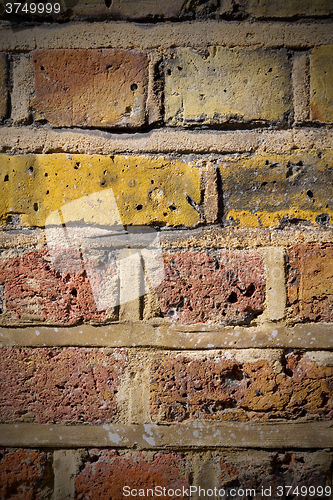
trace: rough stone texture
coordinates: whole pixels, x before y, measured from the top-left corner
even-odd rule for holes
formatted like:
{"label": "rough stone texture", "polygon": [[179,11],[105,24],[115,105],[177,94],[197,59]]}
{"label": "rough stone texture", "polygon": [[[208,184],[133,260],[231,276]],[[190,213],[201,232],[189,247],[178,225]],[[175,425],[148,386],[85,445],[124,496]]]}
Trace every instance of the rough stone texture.
{"label": "rough stone texture", "polygon": [[14,59],[13,70],[13,87],[11,95],[11,118],[14,124],[27,124],[31,121],[30,104],[33,96],[34,86],[34,74],[31,59],[25,56],[20,56]]}
{"label": "rough stone texture", "polygon": [[[58,261],[52,264],[51,259],[46,249],[38,252],[34,251],[0,262],[0,283],[3,287],[3,296],[6,315],[5,321],[11,322],[12,320],[19,319],[23,322],[47,322],[53,324],[75,324],[81,321],[89,321],[93,320],[102,321],[108,317],[107,312],[97,310],[90,282],[82,265],[78,251],[71,249],[59,248]],[[99,281],[100,288],[104,286],[107,279],[112,273],[112,263],[106,273],[102,267],[102,272],[98,274],[98,260],[96,266],[95,279]],[[66,267],[72,271],[67,273]]]}
{"label": "rough stone texture", "polygon": [[6,116],[7,110],[8,97],[7,82],[7,62],[6,55],[2,53],[0,53],[0,120],[1,120]]}
{"label": "rough stone texture", "polygon": [[175,57],[165,62],[165,120],[168,125],[190,125],[217,124],[225,122],[238,122],[255,120],[274,121],[287,121],[291,112],[291,67],[285,50],[275,51],[256,50],[252,51],[230,49],[223,47],[213,47],[202,53],[186,48],[177,50]]}
{"label": "rough stone texture", "polygon": [[145,121],[145,108],[147,76],[147,58],[145,53],[136,50],[128,51],[111,49],[73,50],[59,49],[57,50],[38,50],[33,52],[33,62],[35,74],[36,97],[31,104],[40,114],[54,126],[116,127],[141,127]]}
{"label": "rough stone texture", "polygon": [[290,316],[293,321],[324,321],[329,322],[333,321],[333,245],[328,243],[326,244],[307,244],[303,243],[290,248],[287,250],[288,260],[288,298],[290,309]]}
{"label": "rough stone texture", "polygon": [[295,52],[293,59],[293,71],[292,73],[293,85],[294,118],[296,123],[303,123],[309,119],[310,115],[310,84],[309,57],[307,53],[301,52]]}
{"label": "rough stone texture", "polygon": [[97,350],[78,348],[69,348],[62,350],[47,348],[40,348],[32,350],[13,348],[3,348],[1,352],[2,359],[1,370],[1,404],[0,417],[2,422],[25,421],[37,423],[56,422],[73,422],[104,423],[113,421],[117,413],[117,406],[115,398],[120,382],[119,377],[122,373],[127,363],[127,354],[125,350],[117,349],[112,354]]}
{"label": "rough stone texture", "polygon": [[313,48],[310,60],[310,99],[311,119],[321,122],[333,122],[333,91],[331,82],[333,78],[333,45],[323,46]]}
{"label": "rough stone texture", "polygon": [[[53,213],[54,219],[48,221],[49,226],[53,221],[56,225],[60,217],[64,223],[71,222],[106,225],[119,224],[119,217],[124,225],[131,224],[138,225],[154,223],[160,225],[194,225],[201,221],[201,215],[195,207],[201,203],[201,176],[199,168],[192,168],[185,162],[169,160],[165,158],[150,158],[146,156],[116,156],[52,154],[48,155],[2,155],[2,185],[0,203],[0,219],[4,224],[10,214],[21,214],[22,225],[44,226],[47,218],[53,211],[61,209],[61,215],[57,212]],[[81,198],[76,204],[63,206]],[[113,209],[111,204],[116,204],[117,208]]]}
{"label": "rough stone texture", "polygon": [[[83,469],[75,478],[77,500],[88,498],[94,500],[120,500],[124,499],[123,486],[137,490],[136,495],[147,498],[155,498],[154,494],[146,494],[146,489],[158,486],[168,489],[188,488],[190,481],[190,467],[188,461],[182,455],[175,453],[156,453],[128,452],[122,455],[113,450],[102,450],[92,449]],[[166,494],[162,497],[169,499],[175,497]]]}
{"label": "rough stone texture", "polygon": [[127,19],[142,19],[153,20],[176,18],[190,18],[195,16],[200,17],[207,15],[216,9],[217,4],[216,0],[197,0],[193,1],[183,0],[164,0],[157,2],[153,0],[145,0],[142,2],[138,3],[132,0],[115,0],[111,2],[110,9],[110,13],[114,18]]}
{"label": "rough stone texture", "polygon": [[[213,460],[218,476],[218,486],[226,491],[226,495],[239,499],[244,496],[237,494],[231,495],[230,490],[234,488],[240,488],[255,489],[256,498],[263,499],[268,497],[273,498],[279,494],[283,499],[288,498],[295,499],[299,496],[303,485],[303,498],[310,499],[309,486],[316,488],[320,486],[323,488],[330,483],[329,474],[331,456],[324,453],[285,452],[269,453],[257,452],[252,450],[250,456],[237,453],[229,454],[218,453]],[[290,494],[286,495],[288,485],[292,487]],[[326,491],[319,489],[318,491]]]}
{"label": "rough stone texture", "polygon": [[233,358],[221,357],[198,359],[183,356],[175,357],[167,356],[153,364],[151,380],[151,415],[155,421],[178,422],[195,419],[218,420],[238,420],[242,421],[275,418],[294,419],[309,415],[319,415],[323,418],[332,418],[333,412],[332,398],[333,392],[333,367],[319,365],[301,354],[291,353],[284,358],[284,370],[276,374],[265,359],[253,362],[237,361]]}
{"label": "rough stone texture", "polygon": [[162,315],[184,323],[198,323],[202,322],[232,324],[247,323],[264,311],[265,281],[262,260],[259,254],[255,251],[223,250],[215,254],[202,251],[190,251],[176,252],[164,255],[165,271],[165,278],[160,285],[156,288]]}
{"label": "rough stone texture", "polygon": [[328,149],[323,151],[301,152],[287,155],[265,154],[235,158],[223,159],[220,163],[220,167],[223,189],[223,217],[227,224],[256,227],[261,226],[283,225],[289,222],[310,222],[325,226],[333,216],[333,186],[332,179],[333,151]]}
{"label": "rough stone texture", "polygon": [[[241,0],[238,4],[238,8],[236,12],[243,11],[248,13],[257,18],[282,18],[303,17],[307,16],[311,17],[320,16],[327,16],[333,13],[333,8],[330,0],[262,0],[259,2],[256,0]],[[224,0],[222,0],[220,10],[221,14],[222,14],[231,10],[227,8],[228,3]]]}
{"label": "rough stone texture", "polygon": [[46,453],[41,451],[18,449],[12,450],[0,449],[0,495],[1,499],[30,500],[50,500],[53,498],[52,491],[52,467]]}

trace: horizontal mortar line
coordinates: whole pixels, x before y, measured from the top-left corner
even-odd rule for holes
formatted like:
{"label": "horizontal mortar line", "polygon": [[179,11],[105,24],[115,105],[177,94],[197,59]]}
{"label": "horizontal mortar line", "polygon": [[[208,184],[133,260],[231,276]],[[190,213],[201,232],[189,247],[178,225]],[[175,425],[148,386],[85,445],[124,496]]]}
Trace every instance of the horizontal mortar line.
{"label": "horizontal mortar line", "polygon": [[248,130],[190,130],[165,128],[139,133],[115,133],[95,130],[67,129],[41,129],[30,127],[0,127],[0,152],[47,153],[59,152],[89,154],[140,153],[146,154],[161,153],[219,153],[224,154],[258,152],[286,153],[296,149],[320,149],[333,147],[333,130],[326,128],[294,128],[286,130],[268,130],[264,129]]}
{"label": "horizontal mortar line", "polygon": [[129,425],[115,424],[91,425],[33,424],[29,423],[5,424],[0,424],[0,445],[14,447],[55,447],[65,448],[88,447],[104,447],[128,448],[135,447],[141,449],[178,448],[223,447],[256,448],[300,448],[304,449],[313,448],[319,449],[333,447],[333,423],[328,421],[293,422],[288,421],[250,422],[221,422],[191,421],[187,422],[168,425],[146,424]]}
{"label": "horizontal mortar line", "polygon": [[264,47],[273,48],[284,47],[308,48],[316,45],[333,43],[333,33],[331,21],[299,22],[273,21],[264,23],[259,21],[232,22],[223,20],[209,20],[207,21],[190,21],[179,23],[159,23],[150,25],[137,23],[104,21],[99,23],[77,22],[66,24],[59,24],[55,23],[21,29],[17,26],[14,31],[11,26],[3,23],[0,35],[0,50],[26,51],[35,49],[60,48],[104,48],[111,47],[127,49],[135,48],[148,49],[161,49],[177,46],[191,46],[196,48],[204,46],[221,45],[229,47]]}
{"label": "horizontal mortar line", "polygon": [[185,326],[157,321],[153,323],[137,322],[122,322],[98,326],[86,325],[67,327],[49,327],[41,326],[16,328],[0,327],[0,346],[5,347],[23,346],[30,347],[74,346],[81,347],[152,347],[171,349],[199,349],[262,348],[297,348],[313,350],[324,350],[333,348],[333,324],[325,323],[319,323],[298,324],[293,327],[287,327],[268,323],[254,327],[224,327],[216,325],[191,325]]}

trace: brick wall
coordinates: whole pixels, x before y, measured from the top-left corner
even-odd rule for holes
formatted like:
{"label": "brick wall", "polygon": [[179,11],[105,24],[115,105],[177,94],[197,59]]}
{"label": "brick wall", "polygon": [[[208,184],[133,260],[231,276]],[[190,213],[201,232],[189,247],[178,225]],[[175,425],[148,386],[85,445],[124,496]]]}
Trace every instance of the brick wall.
{"label": "brick wall", "polygon": [[0,348],[1,352],[0,403],[0,499],[121,499],[135,496],[171,498],[332,498],[333,416],[333,89],[333,5],[329,0],[273,1],[202,1],[66,0],[51,14],[11,13],[0,7]]}

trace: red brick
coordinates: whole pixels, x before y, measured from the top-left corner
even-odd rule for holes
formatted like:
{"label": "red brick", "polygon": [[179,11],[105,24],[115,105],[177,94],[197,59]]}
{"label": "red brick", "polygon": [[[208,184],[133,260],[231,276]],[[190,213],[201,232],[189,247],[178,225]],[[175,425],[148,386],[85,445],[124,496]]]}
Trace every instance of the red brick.
{"label": "red brick", "polygon": [[177,252],[164,255],[165,267],[165,279],[156,290],[158,295],[161,311],[164,316],[169,317],[182,323],[192,323],[207,322],[229,324],[236,324],[247,323],[264,311],[265,282],[262,259],[256,251],[230,250],[223,250],[215,253],[188,251]]}
{"label": "red brick", "polygon": [[[261,451],[259,455],[256,451],[249,456],[241,464],[241,460],[226,456],[227,457],[216,456],[215,461],[219,474],[219,487],[225,490],[225,496],[230,496],[230,489],[236,487],[240,488],[255,489],[256,493],[256,498],[262,499],[267,498],[275,498],[277,492],[286,491],[280,487],[292,486],[293,491],[298,485],[299,495],[301,486],[307,487],[307,492],[310,486],[319,487],[317,486],[325,487],[329,480],[329,459],[327,464],[320,464],[320,458],[313,453],[295,452],[288,452],[268,454]],[[270,487],[275,494],[269,495],[267,492]],[[312,496],[308,494],[302,497],[308,499]],[[233,498],[239,499],[242,495],[237,495]],[[298,494],[293,497],[291,494],[290,498],[297,498]],[[267,490],[265,495],[262,489]],[[284,494],[282,498],[288,497]]]}
{"label": "red brick", "polygon": [[47,457],[47,453],[33,450],[18,449],[14,451],[8,451],[2,448],[0,451],[0,499],[30,500],[36,500],[50,498],[51,493],[50,490],[53,482],[51,465]]}
{"label": "red brick", "polygon": [[288,271],[288,298],[290,309],[291,319],[299,321],[324,321],[329,322],[333,321],[333,244],[300,244],[289,248],[287,253],[289,262]]}
{"label": "red brick", "polygon": [[2,422],[10,422],[20,420],[28,420],[37,423],[74,421],[91,423],[112,422],[117,412],[117,406],[115,398],[120,381],[118,377],[122,374],[127,361],[127,355],[125,350],[118,350],[113,354],[106,354],[101,350],[96,350],[81,348],[69,348],[62,350],[47,348],[30,349],[10,348],[3,348],[1,352],[1,375],[0,418]]}
{"label": "red brick", "polygon": [[295,354],[290,354],[285,359],[285,373],[276,374],[265,359],[254,362],[242,362],[231,359],[216,358],[212,360],[208,358],[201,360],[181,356],[174,358],[168,356],[156,362],[153,367],[151,385],[151,414],[154,419],[162,419],[169,422],[193,419],[244,420],[279,418],[293,419],[306,415],[319,415],[327,417],[333,417],[333,367],[319,366],[308,358]]}
{"label": "red brick", "polygon": [[[107,316],[106,312],[97,310],[88,277],[82,268],[78,268],[76,273],[72,272],[58,272],[56,268],[76,270],[78,260],[78,256],[72,248],[67,251],[63,249],[59,258],[66,262],[66,266],[59,263],[59,266],[50,264],[50,258],[46,249],[40,251],[32,251],[17,257],[0,262],[0,283],[4,288],[4,299],[6,314],[12,319],[28,318],[37,321],[45,321],[55,324],[74,324],[80,321],[98,320],[103,321]],[[101,287],[107,278],[108,272],[100,275]],[[94,275],[98,280],[98,271]]]}
{"label": "red brick", "polygon": [[[150,458],[142,452],[129,452],[123,455],[113,450],[90,450],[89,457],[83,469],[75,478],[77,500],[85,499],[98,500],[124,500],[123,487],[128,486],[131,490],[136,488],[138,497],[155,498],[155,495],[140,495],[140,490],[160,486],[167,489],[189,488],[189,465],[186,459],[179,454],[173,453],[156,453]],[[168,499],[176,497],[166,494],[163,498]]]}
{"label": "red brick", "polygon": [[36,97],[31,105],[54,126],[111,127],[109,126],[125,127],[129,126],[136,127],[143,126],[145,119],[145,109],[147,74],[147,58],[145,53],[137,50],[95,49],[56,49],[52,50],[36,50],[33,54],[33,60],[35,75]]}

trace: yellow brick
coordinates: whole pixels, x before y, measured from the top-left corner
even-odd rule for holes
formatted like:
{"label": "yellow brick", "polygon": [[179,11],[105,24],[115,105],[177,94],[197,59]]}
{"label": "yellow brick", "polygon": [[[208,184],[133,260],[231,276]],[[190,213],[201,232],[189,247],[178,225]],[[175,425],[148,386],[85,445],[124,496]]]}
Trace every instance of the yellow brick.
{"label": "yellow brick", "polygon": [[[68,218],[61,223],[71,221],[87,224],[97,223],[104,225],[112,224],[109,214],[101,211],[96,222],[96,212],[92,209],[93,205],[110,200],[114,196],[122,223],[138,225],[152,224],[165,225],[194,225],[200,221],[200,216],[186,198],[191,197],[195,204],[199,204],[201,196],[200,171],[183,162],[145,157],[119,156],[49,154],[51,155],[18,155],[14,156],[0,155],[2,188],[0,200],[1,214],[1,221],[3,225],[10,214],[22,214],[21,221],[23,225],[34,226],[44,226],[47,217],[56,210],[62,209],[62,217]],[[65,205],[81,198],[80,204],[67,205],[67,210]]]}
{"label": "yellow brick", "polygon": [[170,125],[213,124],[229,121],[245,121],[256,120],[275,121],[284,120],[291,110],[291,70],[286,51],[243,50],[229,49],[222,47],[211,47],[205,55],[188,48],[178,50],[175,58],[168,61],[165,68],[165,119]]}
{"label": "yellow brick", "polygon": [[324,122],[333,122],[333,116],[333,45],[328,46],[321,46],[313,49],[310,61],[310,83],[311,87],[310,96],[311,119]]}
{"label": "yellow brick", "polygon": [[281,155],[263,154],[239,158],[228,158],[221,161],[221,174],[223,189],[224,216],[227,223],[236,223],[241,226],[252,227],[266,227],[278,225],[283,218],[292,219],[298,219],[315,223],[316,217],[326,213],[332,222],[333,212],[333,190],[331,169],[333,165],[333,150],[327,150],[319,154],[315,151]]}

